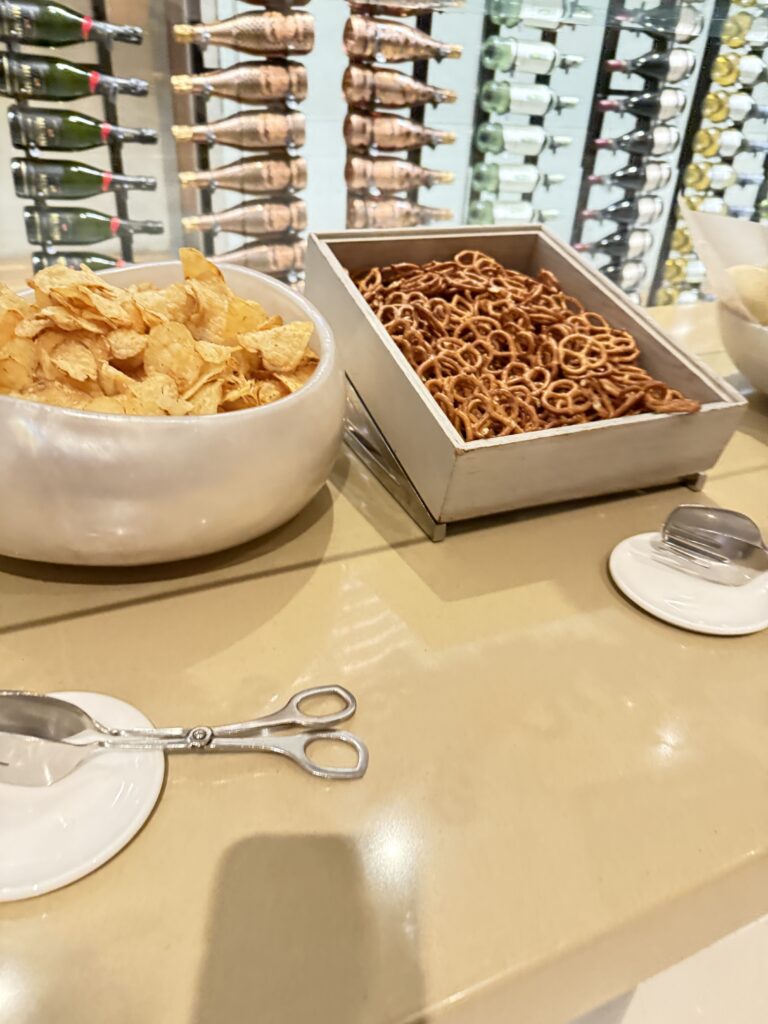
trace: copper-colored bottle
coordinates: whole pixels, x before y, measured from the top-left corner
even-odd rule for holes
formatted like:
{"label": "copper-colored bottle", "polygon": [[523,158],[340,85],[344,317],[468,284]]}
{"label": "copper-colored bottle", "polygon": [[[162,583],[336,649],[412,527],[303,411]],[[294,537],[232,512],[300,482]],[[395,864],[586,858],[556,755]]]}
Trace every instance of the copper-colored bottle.
{"label": "copper-colored bottle", "polygon": [[424,206],[402,199],[387,197],[349,197],[347,204],[347,228],[385,228],[399,226],[414,226],[452,219],[454,215],[452,210]]}
{"label": "copper-colored bottle", "polygon": [[464,6],[466,0],[349,0],[350,6],[355,13],[378,15],[408,16],[460,8]]}
{"label": "copper-colored bottle", "polygon": [[345,118],[343,130],[346,143],[351,149],[365,149],[374,146],[381,150],[399,150],[419,148],[424,145],[435,146],[441,143],[453,143],[457,137],[454,132],[431,129],[411,120],[393,114],[375,113],[367,115],[351,113]]}
{"label": "copper-colored bottle", "polygon": [[419,81],[403,73],[384,67],[374,67],[352,64],[345,71],[342,84],[344,95],[350,106],[416,107],[430,103],[436,105],[445,102],[455,102],[457,95],[454,91],[435,87]]}
{"label": "copper-colored bottle", "polygon": [[302,240],[294,243],[286,244],[254,244],[243,246],[230,252],[215,257],[217,263],[224,263],[235,264],[266,273],[282,273],[287,271],[303,269],[306,250],[306,242]]}
{"label": "copper-colored bottle", "polygon": [[174,36],[178,42],[196,44],[200,46],[215,45],[227,47],[242,52],[261,55],[304,54],[310,53],[314,45],[314,17],[307,13],[295,13],[285,14],[272,11],[252,14],[244,13],[225,20],[202,24],[179,24],[174,26]]}
{"label": "copper-colored bottle", "polygon": [[287,201],[270,200],[247,203],[217,213],[186,217],[181,221],[186,231],[210,231],[215,234],[224,231],[251,236],[271,234],[282,234],[291,230],[300,231],[305,229],[307,224],[306,204],[300,198]]}
{"label": "copper-colored bottle", "polygon": [[283,63],[261,62],[242,62],[226,68],[208,71],[197,75],[176,75],[171,77],[172,89],[178,93],[189,93],[206,97],[217,96],[248,103],[270,102],[291,99],[298,101],[305,99],[307,94],[307,74],[305,66],[301,63],[288,61]]}
{"label": "copper-colored bottle", "polygon": [[454,174],[449,171],[431,170],[408,161],[385,157],[372,158],[350,155],[346,162],[345,178],[348,188],[353,191],[366,191],[374,188],[384,193],[391,193],[421,187],[430,187],[438,183],[448,183],[454,180]]}
{"label": "copper-colored bottle", "polygon": [[398,22],[373,19],[359,15],[352,15],[346,22],[344,33],[344,43],[347,54],[353,58],[394,62],[427,59],[441,60],[446,57],[457,58],[462,54],[462,45],[440,42],[418,29]]}
{"label": "copper-colored bottle", "polygon": [[306,119],[303,114],[295,111],[284,113],[265,111],[246,111],[213,123],[194,125],[173,125],[172,132],[176,141],[227,145],[243,149],[266,149],[283,148],[303,145],[305,140]]}
{"label": "copper-colored bottle", "polygon": [[306,187],[307,179],[307,164],[303,157],[292,157],[287,155],[279,157],[271,157],[267,159],[242,159],[217,169],[183,172],[179,173],[179,181],[183,187],[214,189],[230,189],[250,194],[263,194],[297,190]]}

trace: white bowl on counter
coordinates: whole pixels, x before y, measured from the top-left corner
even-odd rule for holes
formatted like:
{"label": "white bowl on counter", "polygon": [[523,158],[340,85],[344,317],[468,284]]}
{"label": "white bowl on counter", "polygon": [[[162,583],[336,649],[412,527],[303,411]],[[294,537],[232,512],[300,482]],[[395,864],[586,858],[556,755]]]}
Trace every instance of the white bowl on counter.
{"label": "white bowl on counter", "polygon": [[[234,266],[222,268],[227,283],[238,296],[259,301],[269,312],[290,320],[311,320],[315,328],[310,344],[320,357],[317,368],[304,388],[276,402],[257,408],[205,416],[155,417],[88,413],[0,395],[0,554],[29,560],[82,565],[137,565],[195,557],[248,541],[281,525],[297,514],[326,482],[340,445],[344,406],[344,377],[332,333],[324,317],[304,298],[268,276]],[[148,280],[161,287],[183,279],[179,261],[169,261],[106,272],[110,282],[121,287]]]}
{"label": "white bowl on counter", "polygon": [[739,371],[755,389],[768,394],[768,327],[746,319],[733,312],[722,303],[718,302],[719,323],[724,346],[729,356]]}

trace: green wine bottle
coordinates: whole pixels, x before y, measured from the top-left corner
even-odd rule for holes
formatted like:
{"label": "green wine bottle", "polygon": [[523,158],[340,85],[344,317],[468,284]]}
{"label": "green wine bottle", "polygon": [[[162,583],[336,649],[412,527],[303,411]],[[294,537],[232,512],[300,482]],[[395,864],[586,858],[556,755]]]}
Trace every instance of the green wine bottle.
{"label": "green wine bottle", "polygon": [[25,2],[0,0],[0,38],[41,46],[58,46],[87,41],[105,42],[120,41],[138,44],[143,40],[143,30],[134,26],[118,26],[95,20],[91,17],[82,15],[60,3],[52,2]]}
{"label": "green wine bottle", "polygon": [[98,253],[83,251],[51,254],[39,251],[32,253],[32,264],[34,274],[47,267],[57,265],[67,266],[79,270],[82,263],[90,269],[96,272],[116,268],[120,268],[127,265],[125,260],[106,256]]}
{"label": "green wine bottle", "polygon": [[27,238],[31,244],[43,244],[53,243],[66,245],[98,243],[117,236],[122,237],[138,234],[161,234],[164,230],[163,223],[156,221],[136,221],[124,220],[92,209],[65,207],[48,207],[41,211],[33,207],[25,207],[24,214]]}
{"label": "green wine bottle", "polygon": [[14,105],[9,108],[8,113],[11,141],[16,147],[25,149],[33,146],[41,150],[81,150],[103,145],[112,141],[146,143],[156,143],[158,137],[156,132],[150,129],[125,128],[107,123],[73,110],[59,110],[55,108],[25,108]]}
{"label": "green wine bottle", "polygon": [[110,191],[132,189],[152,191],[156,189],[157,183],[155,178],[120,174],[83,164],[69,161],[26,158],[12,160],[11,167],[16,195],[23,198],[52,197],[79,199]]}
{"label": "green wine bottle", "polygon": [[61,59],[24,55],[12,57],[5,55],[0,58],[0,94],[16,97],[31,97],[44,99],[67,100],[95,94],[111,94],[118,92],[141,96],[148,94],[148,82],[137,78],[123,78],[101,73],[96,65],[79,66]]}

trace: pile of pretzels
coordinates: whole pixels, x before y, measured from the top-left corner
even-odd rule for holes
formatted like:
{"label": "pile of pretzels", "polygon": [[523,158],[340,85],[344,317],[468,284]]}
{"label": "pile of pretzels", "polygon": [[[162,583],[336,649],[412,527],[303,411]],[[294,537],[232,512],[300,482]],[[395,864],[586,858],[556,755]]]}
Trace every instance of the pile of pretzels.
{"label": "pile of pretzels", "polygon": [[360,271],[352,275],[357,287],[447,417],[465,441],[481,441],[520,433],[645,413],[693,413],[701,406],[652,376],[638,365],[639,350],[631,333],[611,327],[600,314],[585,311],[579,300],[564,293],[554,274],[542,269],[536,278],[506,268],[481,251],[464,250],[448,261],[434,261],[421,265],[402,263]]}

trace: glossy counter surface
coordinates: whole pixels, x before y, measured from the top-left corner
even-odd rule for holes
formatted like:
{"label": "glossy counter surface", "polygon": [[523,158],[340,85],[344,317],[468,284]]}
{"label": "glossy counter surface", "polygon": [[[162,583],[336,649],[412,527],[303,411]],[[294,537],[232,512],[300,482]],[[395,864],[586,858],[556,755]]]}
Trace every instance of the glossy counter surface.
{"label": "glossy counter surface", "polygon": [[[328,485],[298,519],[262,542],[193,564],[134,571],[79,571],[0,562],[0,686],[44,690],[93,688],[137,704],[156,724],[233,721],[279,706],[295,688],[337,680],[360,699],[354,728],[371,746],[371,770],[362,782],[326,784],[273,757],[179,758],[169,760],[165,792],[144,830],[118,857],[87,878],[51,895],[0,907],[0,1020],[40,1024],[79,1022],[205,1024],[259,1020],[259,1024],[539,1023],[564,1021],[768,910],[768,634],[720,639],[682,632],[649,618],[617,595],[606,573],[606,557],[617,540],[655,527],[690,492],[677,488],[509,517],[455,531],[433,546],[346,451]],[[768,528],[768,399],[756,397],[700,498],[744,510]],[[710,308],[658,312],[676,336],[727,374]]]}

